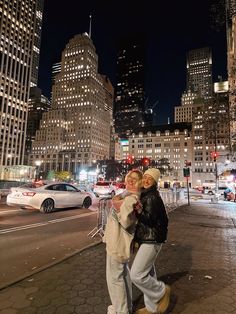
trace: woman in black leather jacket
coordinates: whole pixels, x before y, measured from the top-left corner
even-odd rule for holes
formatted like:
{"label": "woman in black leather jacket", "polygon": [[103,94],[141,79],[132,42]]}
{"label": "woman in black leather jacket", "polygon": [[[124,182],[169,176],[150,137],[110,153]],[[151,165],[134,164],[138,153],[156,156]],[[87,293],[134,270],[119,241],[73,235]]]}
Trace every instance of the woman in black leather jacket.
{"label": "woman in black leather jacket", "polygon": [[131,272],[131,279],[136,286],[143,292],[145,307],[137,311],[136,314],[164,313],[167,309],[169,305],[170,293],[170,287],[166,285],[161,281],[157,280],[154,263],[161,249],[162,245],[167,239],[168,225],[168,219],[164,205],[157,188],[158,181],[160,176],[159,170],[154,168],[150,168],[144,173],[143,180],[143,188],[140,199],[143,207],[141,214],[137,214],[138,220],[135,233],[135,242],[139,243],[139,248],[132,265]]}

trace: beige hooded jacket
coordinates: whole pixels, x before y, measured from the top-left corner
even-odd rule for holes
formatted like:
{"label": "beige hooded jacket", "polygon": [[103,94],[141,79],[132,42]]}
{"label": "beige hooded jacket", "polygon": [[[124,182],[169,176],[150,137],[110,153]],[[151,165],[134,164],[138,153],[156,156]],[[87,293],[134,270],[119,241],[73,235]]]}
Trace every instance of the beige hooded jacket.
{"label": "beige hooded jacket", "polygon": [[134,206],[138,201],[138,195],[134,194],[126,196],[123,200],[122,204],[118,213],[113,209],[111,213],[108,217],[104,235],[103,240],[106,244],[106,248],[107,254],[111,256],[116,260],[120,262],[126,262],[130,257],[131,243],[134,236],[135,226],[137,222],[136,216],[134,212]]}

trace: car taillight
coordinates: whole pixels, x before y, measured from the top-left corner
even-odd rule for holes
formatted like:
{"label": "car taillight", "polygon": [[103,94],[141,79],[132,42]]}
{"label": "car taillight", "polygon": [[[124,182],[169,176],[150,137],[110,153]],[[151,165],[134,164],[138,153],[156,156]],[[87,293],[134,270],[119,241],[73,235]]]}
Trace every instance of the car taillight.
{"label": "car taillight", "polygon": [[32,197],[37,193],[33,192],[25,192],[21,193],[25,196],[29,196]]}

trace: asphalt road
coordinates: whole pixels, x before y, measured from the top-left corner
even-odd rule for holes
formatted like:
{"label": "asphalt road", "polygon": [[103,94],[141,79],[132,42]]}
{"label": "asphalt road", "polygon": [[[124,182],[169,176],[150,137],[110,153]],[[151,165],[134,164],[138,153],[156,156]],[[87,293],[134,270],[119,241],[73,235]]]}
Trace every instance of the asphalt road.
{"label": "asphalt road", "polygon": [[76,208],[63,210],[59,210],[53,213],[45,214],[35,210],[20,210],[16,208],[5,205],[2,199],[0,206],[0,288],[5,286],[17,280],[33,273],[51,264],[53,264],[69,256],[86,246],[99,241],[99,237],[92,238],[87,234],[97,225],[97,201],[90,209]]}

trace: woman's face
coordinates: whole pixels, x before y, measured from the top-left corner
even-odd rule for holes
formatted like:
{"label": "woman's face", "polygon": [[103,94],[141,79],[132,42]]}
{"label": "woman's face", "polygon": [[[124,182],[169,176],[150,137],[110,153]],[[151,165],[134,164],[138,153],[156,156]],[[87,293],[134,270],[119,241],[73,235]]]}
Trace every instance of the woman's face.
{"label": "woman's face", "polygon": [[133,189],[141,187],[141,182],[139,181],[141,181],[137,173],[133,172],[127,177],[127,188],[129,188]]}
{"label": "woman's face", "polygon": [[142,178],[143,187],[146,189],[150,187],[151,187],[151,186],[156,184],[155,180],[150,175],[146,174],[143,176],[143,180]]}

